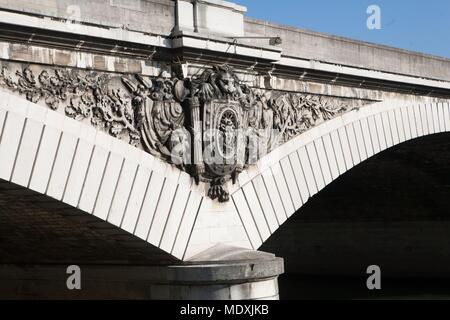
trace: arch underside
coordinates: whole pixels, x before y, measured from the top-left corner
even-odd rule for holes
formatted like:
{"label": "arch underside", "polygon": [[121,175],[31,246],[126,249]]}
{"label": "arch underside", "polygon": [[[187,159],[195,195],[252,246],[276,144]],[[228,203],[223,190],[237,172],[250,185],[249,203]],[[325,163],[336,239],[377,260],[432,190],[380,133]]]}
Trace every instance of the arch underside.
{"label": "arch underside", "polygon": [[448,238],[450,227],[449,212],[450,196],[450,132],[422,137],[406,142],[370,158],[342,176],[311,199],[262,245],[261,250],[275,253],[284,259],[287,276],[304,277],[319,275],[335,275],[350,277],[360,274],[369,265],[375,264],[383,268],[383,277],[401,277],[442,278],[447,277],[449,267]]}
{"label": "arch underside", "polygon": [[0,265],[37,265],[60,264],[70,265],[74,263],[102,265],[106,264],[115,265],[161,265],[176,264],[178,260],[154,246],[109,223],[47,196],[6,181],[0,179]]}
{"label": "arch underside", "polygon": [[450,108],[448,102],[423,104],[401,101],[385,101],[364,107],[324,123],[314,128],[282,146],[258,162],[258,166],[247,171],[240,179],[240,186],[232,194],[232,200],[242,222],[252,248],[257,249],[282,225],[310,199],[340,176],[371,157],[399,144],[424,136],[450,131]]}

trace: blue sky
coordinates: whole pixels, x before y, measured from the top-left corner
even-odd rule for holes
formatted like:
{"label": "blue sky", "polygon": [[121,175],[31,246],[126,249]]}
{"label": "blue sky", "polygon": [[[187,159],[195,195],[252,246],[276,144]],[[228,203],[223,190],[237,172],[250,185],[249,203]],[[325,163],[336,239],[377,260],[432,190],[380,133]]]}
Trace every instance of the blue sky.
{"label": "blue sky", "polygon": [[[248,7],[247,16],[321,32],[407,49],[450,58],[450,0],[230,0]],[[366,12],[369,5],[378,5],[381,10],[381,30],[368,30],[366,22],[369,16]]]}

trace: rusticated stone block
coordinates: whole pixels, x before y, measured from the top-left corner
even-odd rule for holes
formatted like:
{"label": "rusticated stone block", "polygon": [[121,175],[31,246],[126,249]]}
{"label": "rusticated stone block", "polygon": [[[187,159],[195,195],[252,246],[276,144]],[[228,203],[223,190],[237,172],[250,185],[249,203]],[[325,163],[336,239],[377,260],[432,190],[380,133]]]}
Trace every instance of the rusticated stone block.
{"label": "rusticated stone block", "polygon": [[68,51],[56,51],[54,54],[53,64],[60,65],[66,66],[73,65],[72,56],[70,52]]}
{"label": "rusticated stone block", "polygon": [[20,44],[11,44],[10,47],[10,59],[14,60],[29,61],[33,61],[33,51],[31,47],[26,45]]}

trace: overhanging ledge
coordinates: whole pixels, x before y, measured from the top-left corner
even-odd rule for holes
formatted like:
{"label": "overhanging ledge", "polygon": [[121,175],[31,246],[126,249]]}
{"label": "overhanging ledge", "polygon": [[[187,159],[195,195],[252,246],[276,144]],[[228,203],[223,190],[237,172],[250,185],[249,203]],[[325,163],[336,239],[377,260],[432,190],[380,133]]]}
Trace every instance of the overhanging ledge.
{"label": "overhanging ledge", "polygon": [[293,79],[373,89],[378,88],[415,94],[450,97],[450,82],[441,80],[393,73],[369,69],[339,65],[323,61],[308,60],[284,56],[281,47],[248,42],[245,40],[208,33],[188,31],[176,31],[169,35],[159,35],[101,25],[70,23],[66,21],[40,16],[0,10],[0,39],[8,42],[47,47],[53,47],[72,50],[76,52],[93,52],[113,56],[124,56],[144,61],[156,60],[163,61],[182,61],[202,63],[226,63],[235,67],[251,70],[270,77],[273,75]]}

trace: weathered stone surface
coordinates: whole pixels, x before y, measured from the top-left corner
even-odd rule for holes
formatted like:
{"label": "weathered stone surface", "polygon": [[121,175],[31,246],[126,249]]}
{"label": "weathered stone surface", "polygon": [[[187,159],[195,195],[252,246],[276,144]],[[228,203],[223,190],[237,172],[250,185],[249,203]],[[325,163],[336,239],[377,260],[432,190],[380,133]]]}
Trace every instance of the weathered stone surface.
{"label": "weathered stone surface", "polygon": [[282,46],[284,55],[295,57],[307,60],[322,61],[342,65],[359,67],[370,69],[428,78],[450,81],[450,59],[443,57],[437,57],[420,53],[403,50],[344,38],[272,23],[251,18],[246,17],[245,22],[245,31],[247,36],[280,36],[283,40]]}
{"label": "weathered stone surface", "polygon": [[122,28],[169,35],[175,24],[175,2],[170,0],[155,0],[151,1],[141,0],[126,1],[118,0],[100,0],[88,1],[66,0],[21,0],[19,1],[0,1],[0,8],[25,12],[46,16],[51,16],[66,21],[66,20],[108,26],[115,28]]}
{"label": "weathered stone surface", "polygon": [[[54,264],[52,265],[0,265],[0,280],[3,284],[0,288],[0,298],[5,299],[120,299],[191,300],[279,300],[279,295],[277,278],[273,278],[248,281],[244,278],[236,281],[228,281],[218,280],[210,283],[193,281],[189,283],[183,283],[171,280],[165,283],[160,280],[165,277],[166,269],[153,266],[132,265],[124,266],[87,265],[81,264],[82,280],[81,284],[82,290],[67,290],[65,286],[67,279],[66,269],[69,266]],[[215,272],[225,267],[218,265],[204,266],[198,266],[205,273],[213,275],[211,279],[215,278]],[[183,271],[184,267],[179,266],[179,277],[184,278]],[[235,270],[229,270],[231,274]]]}

